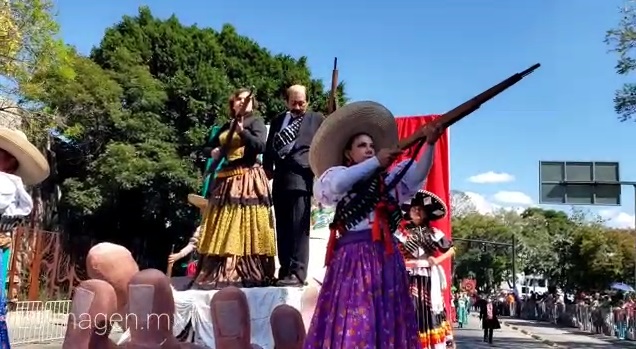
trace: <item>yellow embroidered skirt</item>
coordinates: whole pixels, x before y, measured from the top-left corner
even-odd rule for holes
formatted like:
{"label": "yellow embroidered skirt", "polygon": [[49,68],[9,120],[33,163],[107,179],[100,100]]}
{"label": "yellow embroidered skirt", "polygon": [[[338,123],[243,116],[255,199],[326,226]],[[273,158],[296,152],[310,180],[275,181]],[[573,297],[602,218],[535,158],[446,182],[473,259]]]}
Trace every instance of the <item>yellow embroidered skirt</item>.
{"label": "yellow embroidered skirt", "polygon": [[203,218],[202,226],[203,230],[198,245],[200,272],[196,277],[196,283],[201,288],[213,289],[233,285],[241,287],[267,286],[273,282],[276,250],[275,237],[271,216],[271,194],[266,176],[261,166],[219,171],[211,193],[211,202]]}

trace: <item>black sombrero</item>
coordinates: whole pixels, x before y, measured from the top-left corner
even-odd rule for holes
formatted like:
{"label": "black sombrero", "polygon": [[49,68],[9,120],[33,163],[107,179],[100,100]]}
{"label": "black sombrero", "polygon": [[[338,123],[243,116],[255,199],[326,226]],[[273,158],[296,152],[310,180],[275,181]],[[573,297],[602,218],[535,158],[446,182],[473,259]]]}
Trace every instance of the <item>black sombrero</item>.
{"label": "black sombrero", "polygon": [[446,205],[442,199],[438,196],[430,191],[424,190],[419,190],[416,194],[409,202],[403,204],[401,208],[405,213],[406,218],[408,219],[408,212],[412,206],[421,206],[425,209],[428,219],[432,221],[440,219],[446,216],[448,209]]}

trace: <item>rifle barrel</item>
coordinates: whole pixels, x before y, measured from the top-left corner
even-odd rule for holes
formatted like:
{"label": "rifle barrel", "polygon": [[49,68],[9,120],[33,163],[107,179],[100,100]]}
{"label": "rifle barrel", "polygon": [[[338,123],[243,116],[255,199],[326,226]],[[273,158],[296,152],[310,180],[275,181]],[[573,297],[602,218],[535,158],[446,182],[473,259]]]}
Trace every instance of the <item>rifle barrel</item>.
{"label": "rifle barrel", "polygon": [[[443,128],[447,128],[465,117],[481,107],[485,103],[517,83],[525,77],[541,66],[538,63],[519,73],[513,75],[483,92],[463,103],[442,115],[436,122],[440,123]],[[424,138],[417,131],[414,134],[399,142],[399,148],[405,150]]]}

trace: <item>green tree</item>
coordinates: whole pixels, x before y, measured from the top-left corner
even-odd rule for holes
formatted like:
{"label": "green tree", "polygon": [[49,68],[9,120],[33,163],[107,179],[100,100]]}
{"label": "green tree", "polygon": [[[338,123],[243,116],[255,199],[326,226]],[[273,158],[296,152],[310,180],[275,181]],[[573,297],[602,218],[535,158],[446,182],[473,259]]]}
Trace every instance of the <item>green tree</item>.
{"label": "green tree", "polygon": [[519,214],[512,211],[501,211],[494,215],[482,215],[475,213],[453,218],[453,236],[456,240],[455,277],[456,282],[465,277],[475,277],[479,286],[486,290],[498,286],[501,282],[508,281],[511,287],[512,275],[510,248],[503,246],[498,247],[494,244],[462,241],[464,239],[503,243],[510,243],[514,234],[516,238],[517,253],[516,266],[519,274],[544,276],[551,285],[556,285],[569,291],[605,289],[611,282],[633,280],[634,270],[634,236],[632,232],[610,229],[602,225],[600,221],[581,211],[574,210],[570,215],[560,211],[530,208]]}
{"label": "green tree", "polygon": [[42,143],[43,130],[54,123],[53,114],[43,110],[39,100],[44,90],[44,84],[38,79],[33,78],[39,74],[48,74],[52,69],[67,79],[73,79],[73,71],[68,59],[69,48],[65,46],[61,40],[57,38],[59,27],[55,20],[53,3],[49,0],[9,0],[0,2],[0,78],[0,111],[14,113],[29,112],[28,117],[23,118],[25,131],[33,138]]}
{"label": "green tree", "polygon": [[511,275],[511,255],[509,247],[464,240],[480,240],[510,244],[512,238],[511,231],[503,222],[500,217],[473,213],[458,217],[454,217],[452,223],[456,249],[456,256],[454,260],[454,280],[456,284],[465,277],[474,277],[478,286],[483,290],[491,290],[496,288],[504,281],[509,279]]}
{"label": "green tree", "polygon": [[[610,48],[614,52],[618,55],[618,61],[614,68],[618,74],[626,76],[636,69],[636,60],[633,49],[636,45],[636,8],[633,2],[627,0],[624,5],[620,10],[621,19],[616,27],[607,31],[605,38],[605,42]],[[631,119],[636,111],[636,84],[632,83],[625,83],[621,89],[616,91],[614,99],[615,110],[619,115],[619,121],[626,121]]]}
{"label": "green tree", "polygon": [[575,234],[571,258],[571,268],[569,272],[571,279],[570,284],[578,289],[589,290],[605,290],[611,282],[623,279],[623,256],[618,250],[613,240],[611,235],[607,234],[607,229],[595,223],[594,224],[580,225]]}
{"label": "green tree", "polygon": [[553,284],[562,285],[567,284],[567,276],[570,269],[570,250],[572,246],[573,232],[575,224],[565,212],[535,208],[529,208],[521,214],[524,224],[520,237],[522,252],[527,263],[524,270],[526,274],[543,275]]}
{"label": "green tree", "polygon": [[49,87],[46,97],[47,105],[65,116],[66,122],[60,129],[62,141],[57,144],[58,176],[63,192],[61,219],[66,231],[75,239],[81,235],[90,235],[93,239],[114,241],[129,246],[142,265],[163,266],[171,244],[181,245],[193,230],[197,212],[186,204],[186,194],[198,191],[201,183],[197,153],[206,138],[209,127],[228,118],[228,97],[231,91],[239,87],[255,85],[260,113],[269,117],[283,110],[282,92],[291,84],[300,83],[308,85],[313,109],[324,110],[327,94],[321,81],[312,78],[305,58],[294,59],[286,55],[274,55],[250,39],[237,34],[233,26],[225,25],[220,32],[210,29],[182,25],[174,16],[166,20],[155,18],[148,8],[141,8],[137,17],[124,17],[121,22],[108,29],[100,45],[93,50],[90,59],[73,55],[76,77],[69,83],[58,74],[50,74],[43,80]]}

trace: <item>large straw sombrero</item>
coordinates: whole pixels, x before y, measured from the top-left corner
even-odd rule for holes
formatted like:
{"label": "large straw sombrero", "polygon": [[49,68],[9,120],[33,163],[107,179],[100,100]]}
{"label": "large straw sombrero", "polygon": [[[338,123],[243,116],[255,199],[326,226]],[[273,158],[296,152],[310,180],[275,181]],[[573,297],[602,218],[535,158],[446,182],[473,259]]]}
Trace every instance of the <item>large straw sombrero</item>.
{"label": "large straw sombrero", "polygon": [[188,202],[193,205],[200,209],[205,209],[207,206],[208,200],[202,196],[195,194],[189,194],[188,197]]}
{"label": "large straw sombrero", "polygon": [[14,174],[21,178],[25,185],[33,185],[43,182],[50,174],[50,167],[44,155],[28,140],[26,135],[22,132],[17,130],[13,130],[5,127],[0,127],[0,149],[3,149],[17,159],[18,167]]}
{"label": "large straw sombrero", "polygon": [[347,142],[356,134],[365,133],[372,137],[376,150],[396,146],[398,142],[398,133],[394,115],[385,107],[378,103],[370,101],[361,101],[344,105],[328,116],[323,122],[314,136],[310,147],[309,162],[314,175],[318,177],[331,167],[344,165],[343,153]]}
{"label": "large straw sombrero", "polygon": [[405,203],[401,206],[402,211],[406,212],[406,217],[408,220],[408,212],[412,206],[420,206],[424,207],[427,217],[430,221],[438,220],[446,216],[448,210],[447,206],[441,198],[435,194],[429,191],[425,190],[419,190],[416,194],[409,202]]}

